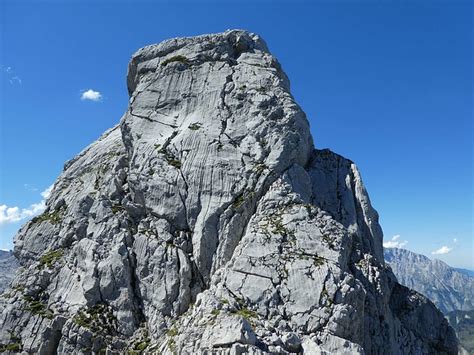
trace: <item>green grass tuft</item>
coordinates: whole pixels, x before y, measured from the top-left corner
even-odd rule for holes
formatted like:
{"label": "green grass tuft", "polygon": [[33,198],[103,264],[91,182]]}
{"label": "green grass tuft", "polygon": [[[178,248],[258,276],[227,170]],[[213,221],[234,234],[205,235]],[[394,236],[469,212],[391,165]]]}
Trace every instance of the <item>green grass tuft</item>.
{"label": "green grass tuft", "polygon": [[46,212],[32,219],[32,222],[35,223],[47,221],[53,225],[57,225],[57,224],[61,223],[61,218],[59,209],[50,213],[46,213]]}
{"label": "green grass tuft", "polygon": [[242,307],[242,308],[234,312],[234,314],[236,314],[244,318],[249,321],[250,321],[254,318],[258,318],[258,314],[256,312],[252,311],[245,307]]}
{"label": "green grass tuft", "polygon": [[236,199],[232,204],[233,208],[237,209],[243,205],[245,201],[244,195],[243,194],[239,194]]}
{"label": "green grass tuft", "polygon": [[111,209],[114,214],[118,214],[117,213],[124,210],[124,207],[123,206],[118,204],[114,204],[111,208]]}
{"label": "green grass tuft", "polygon": [[16,353],[21,352],[22,348],[22,344],[20,343],[10,343],[8,344],[0,344],[0,352],[12,352]]}
{"label": "green grass tuft", "polygon": [[97,304],[92,307],[84,309],[80,311],[74,316],[73,321],[78,325],[84,328],[88,329],[94,333],[100,334],[107,335],[115,333],[116,325],[117,320],[113,314],[111,308],[104,304]]}
{"label": "green grass tuft", "polygon": [[47,252],[40,257],[39,262],[40,262],[38,267],[41,269],[45,267],[52,268],[63,256],[63,250],[61,249],[55,249],[57,250],[52,250],[48,252]]}
{"label": "green grass tuft", "polygon": [[165,148],[162,148],[158,150],[159,155],[160,154],[162,154],[165,156],[165,160],[166,160],[168,164],[178,169],[180,169],[182,165],[180,161],[171,153]]}
{"label": "green grass tuft", "polygon": [[199,123],[195,123],[191,124],[188,128],[195,131],[200,129],[201,128],[201,124]]}
{"label": "green grass tuft", "polygon": [[178,333],[178,331],[176,327],[173,327],[169,329],[167,333],[167,334],[169,337],[173,337],[177,335]]}
{"label": "green grass tuft", "polygon": [[36,315],[38,315],[44,318],[51,319],[54,317],[54,313],[49,309],[47,307],[44,303],[30,296],[22,296],[26,303],[26,306],[25,310],[30,312]]}
{"label": "green grass tuft", "polygon": [[314,256],[313,259],[313,264],[317,267],[324,265],[326,261],[325,258],[317,256]]}
{"label": "green grass tuft", "polygon": [[220,314],[220,310],[218,309],[213,309],[211,312],[212,315],[217,316]]}
{"label": "green grass tuft", "polygon": [[161,63],[161,67],[162,65],[163,67],[170,63],[175,62],[179,62],[184,64],[188,64],[188,59],[184,56],[180,55],[176,55],[176,56],[171,57],[167,59]]}

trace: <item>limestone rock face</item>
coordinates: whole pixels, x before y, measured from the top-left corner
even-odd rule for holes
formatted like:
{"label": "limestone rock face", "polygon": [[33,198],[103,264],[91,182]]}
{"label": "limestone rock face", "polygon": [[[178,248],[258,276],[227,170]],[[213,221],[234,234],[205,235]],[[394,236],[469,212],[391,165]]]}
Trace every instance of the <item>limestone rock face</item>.
{"label": "limestone rock face", "polygon": [[18,267],[18,262],[11,251],[0,250],[0,293],[2,293],[10,284]]}
{"label": "limestone rock face", "polygon": [[457,339],[440,312],[424,297],[398,284],[390,270],[384,266],[381,229],[355,164],[329,151],[314,149],[305,115],[290,94],[288,79],[262,39],[255,34],[234,30],[219,34],[175,39],[140,49],[131,59],[128,72],[129,106],[119,125],[105,133],[101,138],[68,163],[55,185],[44,214],[27,223],[17,235],[15,253],[23,267],[16,275],[10,295],[2,300],[0,343],[39,354],[108,353],[136,352],[171,354],[227,353],[231,354],[296,353],[321,354],[330,353],[403,354],[457,353]]}
{"label": "limestone rock face", "polygon": [[385,259],[401,284],[413,289],[427,297],[446,315],[450,312],[457,310],[462,310],[466,311],[474,309],[474,277],[468,275],[456,270],[438,259],[431,260],[426,256],[412,252],[408,250],[396,248],[385,248],[384,253]]}

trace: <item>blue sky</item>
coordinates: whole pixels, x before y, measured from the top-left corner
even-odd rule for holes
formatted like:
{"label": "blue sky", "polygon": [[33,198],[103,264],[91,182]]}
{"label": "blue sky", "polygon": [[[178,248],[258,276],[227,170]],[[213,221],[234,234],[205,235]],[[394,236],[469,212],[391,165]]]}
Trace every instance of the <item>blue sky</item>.
{"label": "blue sky", "polygon": [[[386,240],[399,245],[432,257],[437,257],[455,266],[473,268],[472,109],[472,4],[459,1],[226,1],[161,2],[119,1],[39,1],[3,0],[0,5],[1,38],[0,145],[0,210],[3,221],[0,225],[0,248],[11,248],[13,235],[25,220],[14,222],[7,220],[6,208],[19,207],[10,211],[10,219],[26,217],[31,207],[41,209],[41,192],[51,185],[62,170],[63,164],[117,122],[127,107],[126,70],[129,58],[137,48],[173,37],[223,31],[230,28],[244,28],[262,35],[290,78],[293,94],[308,115],[317,148],[329,148],[353,160],[359,167],[375,208],[379,211]],[[81,100],[82,93],[90,89],[101,94],[101,101]],[[445,254],[431,254],[438,249]]]}

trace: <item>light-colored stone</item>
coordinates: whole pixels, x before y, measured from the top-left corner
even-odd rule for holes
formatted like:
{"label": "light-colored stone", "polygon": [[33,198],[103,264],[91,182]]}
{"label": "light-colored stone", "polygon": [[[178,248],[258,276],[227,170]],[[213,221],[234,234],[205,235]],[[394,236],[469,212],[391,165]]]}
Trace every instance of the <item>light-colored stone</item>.
{"label": "light-colored stone", "polygon": [[9,287],[14,275],[16,271],[19,266],[18,262],[11,251],[0,250],[0,294],[8,287]]}
{"label": "light-colored stone", "polygon": [[26,224],[15,238],[15,254],[23,267],[15,277],[9,297],[0,302],[0,343],[21,342],[24,352],[69,354],[94,352],[123,353],[126,349],[165,354],[240,354],[287,353],[315,346],[329,352],[350,351],[382,354],[456,352],[456,337],[440,313],[425,298],[399,285],[383,261],[381,229],[355,164],[327,150],[315,150],[305,115],[290,95],[288,79],[262,39],[253,33],[233,30],[219,34],[174,39],[140,49],[130,60],[128,79],[130,104],[119,125],[106,132],[102,137],[69,162],[55,184],[45,214]]}
{"label": "light-colored stone", "polygon": [[251,326],[248,321],[241,317],[220,317],[215,325],[207,329],[202,339],[212,348],[225,347],[230,346],[235,343],[254,345],[256,340],[255,334]]}

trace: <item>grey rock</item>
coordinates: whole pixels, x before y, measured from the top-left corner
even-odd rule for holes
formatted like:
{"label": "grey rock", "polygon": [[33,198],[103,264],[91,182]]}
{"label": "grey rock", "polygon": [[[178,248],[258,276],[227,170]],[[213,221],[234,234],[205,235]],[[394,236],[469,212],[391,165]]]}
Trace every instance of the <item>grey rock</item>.
{"label": "grey rock", "polygon": [[287,333],[282,336],[282,340],[284,344],[284,348],[290,352],[299,353],[301,348],[301,341],[298,336],[294,333]]}
{"label": "grey rock", "polygon": [[404,249],[394,248],[384,248],[385,259],[391,268],[400,283],[419,292],[428,298],[445,314],[455,310],[464,310],[466,311],[474,309],[474,277],[458,271],[438,259],[431,260],[427,257]]}
{"label": "grey rock", "polygon": [[455,330],[458,336],[460,343],[462,347],[460,354],[474,354],[474,310],[470,311],[455,311],[449,312],[446,316],[450,324]]}
{"label": "grey rock", "polygon": [[2,293],[10,284],[14,276],[16,271],[19,266],[18,262],[11,251],[0,250],[0,293]]}
{"label": "grey rock", "polygon": [[119,124],[69,162],[56,182],[44,214],[24,225],[15,239],[15,254],[23,267],[14,278],[11,295],[0,303],[0,344],[19,343],[25,352],[48,354],[100,353],[117,354],[128,350],[167,354],[242,354],[287,353],[316,347],[326,352],[404,354],[457,353],[457,337],[439,311],[424,297],[398,284],[383,258],[382,232],[355,164],[327,150],[315,150],[305,115],[291,96],[287,77],[260,37],[245,31],[234,30],[218,34],[174,39],[140,49],[131,59],[128,73],[129,107]]}
{"label": "grey rock", "polygon": [[207,328],[203,338],[207,341],[207,344],[201,344],[201,345],[213,348],[230,346],[236,343],[254,345],[256,340],[255,334],[250,324],[246,319],[239,317],[222,317],[211,327]]}

